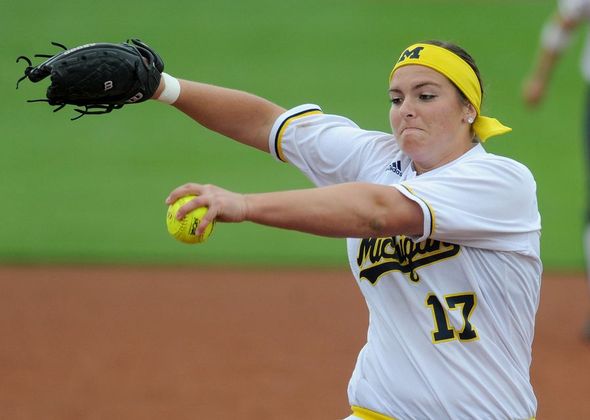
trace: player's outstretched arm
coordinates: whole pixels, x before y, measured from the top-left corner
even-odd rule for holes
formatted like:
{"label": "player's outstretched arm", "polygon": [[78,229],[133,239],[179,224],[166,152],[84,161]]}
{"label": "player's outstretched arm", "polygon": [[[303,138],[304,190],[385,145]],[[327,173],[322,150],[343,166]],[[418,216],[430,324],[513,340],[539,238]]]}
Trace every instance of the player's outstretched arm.
{"label": "player's outstretched arm", "polygon": [[[178,80],[179,93],[172,105],[205,127],[244,144],[251,146],[263,151],[269,152],[268,137],[273,124],[276,119],[285,109],[265,99],[246,92],[187,80]],[[159,98],[164,90],[167,81],[171,82],[170,78],[162,78],[160,85],[152,98]]]}
{"label": "player's outstretched arm", "polygon": [[525,80],[523,84],[523,99],[526,104],[530,106],[538,105],[542,101],[554,70],[561,54],[569,45],[572,31],[578,26],[579,22],[577,19],[565,18],[557,13],[544,24],[540,39],[539,52],[530,74]]}
{"label": "player's outstretched arm", "polygon": [[186,184],[173,190],[165,203],[170,205],[183,196],[192,194],[198,196],[178,210],[177,219],[181,219],[193,209],[204,206],[209,208],[199,225],[197,232],[199,235],[214,219],[220,222],[239,222],[248,221],[264,225],[330,237],[385,237],[402,234],[413,236],[421,236],[423,232],[424,215],[418,204],[406,197],[394,187],[356,182],[317,188],[244,195],[228,191],[213,185],[205,185],[193,183]]}
{"label": "player's outstretched arm", "polygon": [[164,61],[157,52],[139,39],[131,39],[122,43],[90,43],[67,49],[64,45],[53,42],[54,47],[62,49],[54,54],[36,54],[35,57],[46,57],[45,61],[36,65],[26,56],[21,56],[16,59],[27,63],[23,74],[17,81],[17,86],[26,79],[33,83],[48,79],[52,80],[44,99],[30,100],[30,102],[46,102],[58,111],[68,105],[73,105],[78,115],[73,120],[85,115],[104,114],[131,104],[139,103],[153,98],[171,104],[204,126],[233,139],[261,150],[268,151],[268,135],[275,120],[285,109],[262,98],[240,91],[200,83],[177,79],[164,72]]}

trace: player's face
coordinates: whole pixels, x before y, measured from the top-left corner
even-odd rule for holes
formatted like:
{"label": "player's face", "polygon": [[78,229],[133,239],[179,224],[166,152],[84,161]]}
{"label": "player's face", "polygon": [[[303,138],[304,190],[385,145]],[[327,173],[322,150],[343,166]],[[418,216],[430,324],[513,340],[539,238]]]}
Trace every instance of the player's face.
{"label": "player's face", "polygon": [[401,149],[412,158],[416,170],[420,173],[439,167],[459,157],[473,146],[471,130],[467,120],[469,116],[475,117],[474,108],[462,100],[455,86],[442,74],[425,66],[415,65],[407,65],[396,70],[391,81],[389,93],[392,104],[390,112],[390,121],[393,131]]}

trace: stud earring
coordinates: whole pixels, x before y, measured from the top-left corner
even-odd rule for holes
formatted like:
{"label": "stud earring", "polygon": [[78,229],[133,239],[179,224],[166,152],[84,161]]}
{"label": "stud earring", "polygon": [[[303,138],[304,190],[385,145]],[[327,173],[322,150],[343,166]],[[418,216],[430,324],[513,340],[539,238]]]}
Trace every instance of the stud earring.
{"label": "stud earring", "polygon": [[473,124],[474,120],[474,118],[470,116],[470,117],[467,118],[468,125],[469,124]]}

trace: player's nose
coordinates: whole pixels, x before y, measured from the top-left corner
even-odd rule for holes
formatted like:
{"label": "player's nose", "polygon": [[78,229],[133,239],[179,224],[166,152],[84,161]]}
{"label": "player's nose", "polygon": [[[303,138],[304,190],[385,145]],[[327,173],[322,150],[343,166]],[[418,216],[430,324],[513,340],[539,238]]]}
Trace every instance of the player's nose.
{"label": "player's nose", "polygon": [[415,116],[416,114],[414,105],[410,99],[405,99],[399,108],[400,116],[406,118],[411,118]]}

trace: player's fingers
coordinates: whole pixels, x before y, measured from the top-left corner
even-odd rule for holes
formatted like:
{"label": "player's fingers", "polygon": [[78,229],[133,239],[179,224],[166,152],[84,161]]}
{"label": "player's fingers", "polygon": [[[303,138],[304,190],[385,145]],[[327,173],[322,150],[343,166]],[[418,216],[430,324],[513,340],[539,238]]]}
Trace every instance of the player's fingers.
{"label": "player's fingers", "polygon": [[213,207],[209,207],[207,211],[200,221],[196,232],[199,235],[203,234],[208,225],[212,223],[215,219],[217,214],[217,209],[212,206]]}
{"label": "player's fingers", "polygon": [[176,219],[181,220],[187,214],[193,210],[200,207],[209,207],[209,198],[203,195],[199,195],[179,208],[177,212]]}
{"label": "player's fingers", "polygon": [[172,190],[164,202],[169,205],[172,204],[180,198],[187,195],[201,195],[204,186],[202,184],[192,183],[187,183]]}

